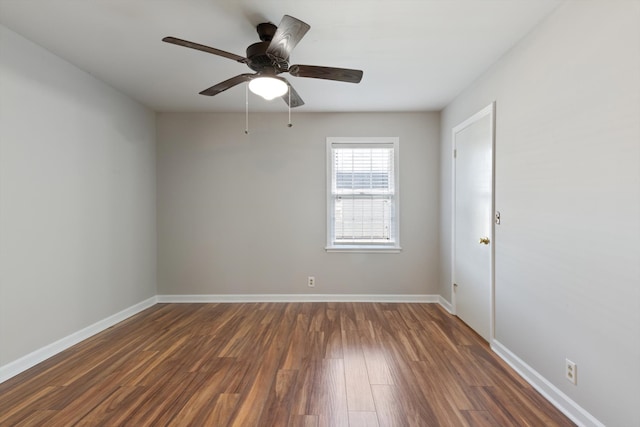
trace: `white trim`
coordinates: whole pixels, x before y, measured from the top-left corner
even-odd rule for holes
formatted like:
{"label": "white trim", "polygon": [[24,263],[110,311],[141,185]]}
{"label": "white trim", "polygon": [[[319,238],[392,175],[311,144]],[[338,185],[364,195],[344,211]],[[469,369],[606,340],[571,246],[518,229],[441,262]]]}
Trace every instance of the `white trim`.
{"label": "white trim", "polygon": [[[326,165],[326,239],[327,243],[324,249],[328,252],[393,253],[397,253],[401,251],[400,240],[400,174],[399,170],[400,154],[400,139],[397,137],[326,137],[326,153],[325,155]],[[333,196],[331,195],[333,162],[332,149],[334,144],[349,147],[356,147],[360,145],[371,144],[388,145],[388,148],[393,148],[394,154],[394,196],[393,228],[394,240],[393,245],[384,245],[384,249],[378,249],[375,244],[368,245],[365,243],[354,245],[345,245],[344,249],[339,249],[341,245],[333,244],[334,228]]]}
{"label": "white trim", "polygon": [[157,303],[157,297],[154,296],[95,323],[91,325],[30,353],[12,362],[0,367],[0,383],[9,379],[78,343],[154,305]]}
{"label": "white trim", "polygon": [[[456,281],[455,275],[456,249],[455,239],[456,197],[456,134],[486,116],[489,116],[491,121],[491,193],[491,211],[495,213],[495,147],[496,123],[495,118],[496,102],[494,101],[461,123],[452,128],[452,137],[451,142],[452,150],[451,154],[452,164],[452,197],[451,201],[452,211],[451,236],[451,292],[452,308],[451,313],[457,315],[457,305],[456,290],[454,284]],[[490,232],[490,270],[490,297],[489,342],[493,341],[495,337],[495,222],[491,219]]]}
{"label": "white trim", "polygon": [[352,252],[363,253],[400,253],[403,248],[394,246],[390,247],[382,246],[378,248],[371,246],[332,246],[330,247],[325,247],[326,252],[330,253],[332,252],[341,253],[339,252],[346,253]]}
{"label": "white trim", "polygon": [[444,298],[442,296],[438,296],[438,304],[444,308],[449,314],[455,315],[452,304]]}
{"label": "white trim", "polygon": [[579,426],[588,427],[606,427],[598,420],[531,367],[498,341],[494,339],[491,344],[491,349],[542,395],[547,400]]}
{"label": "white trim", "polygon": [[158,303],[239,303],[262,302],[371,302],[394,303],[440,303],[440,296],[436,295],[418,294],[383,295],[381,294],[209,294],[207,295],[157,295]]}

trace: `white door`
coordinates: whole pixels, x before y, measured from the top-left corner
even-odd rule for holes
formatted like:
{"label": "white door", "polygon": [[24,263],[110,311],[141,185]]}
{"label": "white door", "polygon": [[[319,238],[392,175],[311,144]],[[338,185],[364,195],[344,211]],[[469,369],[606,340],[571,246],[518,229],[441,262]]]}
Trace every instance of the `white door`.
{"label": "white door", "polygon": [[453,302],[456,315],[489,342],[493,335],[493,168],[494,103],[487,107],[453,129],[454,165],[454,203],[453,248]]}

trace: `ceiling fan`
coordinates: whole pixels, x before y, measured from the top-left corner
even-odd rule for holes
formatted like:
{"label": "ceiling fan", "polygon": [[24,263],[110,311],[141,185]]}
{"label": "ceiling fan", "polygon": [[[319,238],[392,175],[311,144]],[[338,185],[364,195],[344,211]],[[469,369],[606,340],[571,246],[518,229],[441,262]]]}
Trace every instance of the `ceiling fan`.
{"label": "ceiling fan", "polygon": [[166,37],[161,40],[165,42],[198,50],[231,59],[245,64],[255,72],[237,75],[200,92],[201,95],[213,96],[244,82],[249,82],[249,90],[269,100],[280,96],[292,108],[300,106],[305,103],[288,81],[278,75],[289,72],[290,76],[323,79],[354,83],[360,83],[364,71],[352,69],[306,65],[289,65],[289,58],[292,51],[311,27],[307,23],[288,15],[284,15],[278,27],[271,23],[260,23],[256,28],[261,41],[250,45],[246,50],[246,57],[241,56],[211,47],[173,37]]}

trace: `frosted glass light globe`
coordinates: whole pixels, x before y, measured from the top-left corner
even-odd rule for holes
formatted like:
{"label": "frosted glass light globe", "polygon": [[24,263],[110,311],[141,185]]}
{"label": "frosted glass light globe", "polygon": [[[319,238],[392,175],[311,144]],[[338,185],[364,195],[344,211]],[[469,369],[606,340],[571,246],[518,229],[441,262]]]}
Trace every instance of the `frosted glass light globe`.
{"label": "frosted glass light globe", "polygon": [[253,93],[262,97],[267,100],[272,100],[275,98],[283,96],[288,90],[288,85],[284,81],[277,78],[269,77],[259,77],[251,80],[249,83],[249,88]]}

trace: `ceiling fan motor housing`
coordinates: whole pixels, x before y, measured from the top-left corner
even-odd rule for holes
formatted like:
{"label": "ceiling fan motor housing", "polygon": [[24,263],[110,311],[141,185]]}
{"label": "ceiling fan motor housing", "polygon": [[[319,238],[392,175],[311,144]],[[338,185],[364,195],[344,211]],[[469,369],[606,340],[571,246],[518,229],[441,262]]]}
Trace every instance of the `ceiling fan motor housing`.
{"label": "ceiling fan motor housing", "polygon": [[288,63],[285,59],[279,58],[275,58],[271,55],[267,54],[267,50],[271,42],[269,41],[262,41],[250,45],[246,50],[247,65],[253,70],[259,73],[279,74],[288,71]]}
{"label": "ceiling fan motor housing", "polygon": [[253,70],[259,73],[273,71],[274,73],[279,72],[274,65],[274,61],[268,56],[266,52],[269,45],[270,45],[270,41],[261,41],[263,42],[258,42],[251,45],[246,49],[247,65]]}

